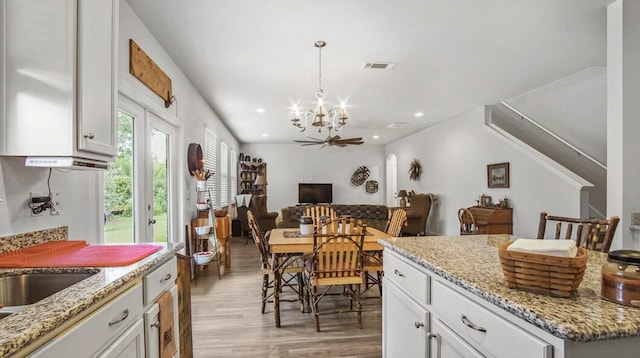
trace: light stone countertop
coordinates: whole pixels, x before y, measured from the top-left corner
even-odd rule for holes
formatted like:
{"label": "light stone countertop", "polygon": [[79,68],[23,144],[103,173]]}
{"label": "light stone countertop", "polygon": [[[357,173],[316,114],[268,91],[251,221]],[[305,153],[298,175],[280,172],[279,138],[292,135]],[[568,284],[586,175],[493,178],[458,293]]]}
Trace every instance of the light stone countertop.
{"label": "light stone countertop", "polygon": [[11,356],[80,313],[94,305],[99,304],[106,297],[140,277],[160,264],[168,260],[184,247],[183,242],[174,244],[168,244],[161,250],[154,253],[131,265],[118,267],[82,268],[58,268],[0,269],[0,277],[19,273],[38,272],[96,272],[96,274],[78,283],[5,318],[0,319],[0,357],[7,357]]}
{"label": "light stone countertop", "polygon": [[607,258],[606,254],[598,252],[589,252],[586,273],[575,295],[569,298],[560,298],[508,288],[502,274],[497,247],[501,243],[514,238],[509,235],[471,235],[465,236],[400,237],[378,240],[385,248],[396,252],[437,275],[496,306],[560,338],[581,342],[603,340],[635,336],[640,336],[640,309],[616,304],[600,298],[601,280],[601,267]]}

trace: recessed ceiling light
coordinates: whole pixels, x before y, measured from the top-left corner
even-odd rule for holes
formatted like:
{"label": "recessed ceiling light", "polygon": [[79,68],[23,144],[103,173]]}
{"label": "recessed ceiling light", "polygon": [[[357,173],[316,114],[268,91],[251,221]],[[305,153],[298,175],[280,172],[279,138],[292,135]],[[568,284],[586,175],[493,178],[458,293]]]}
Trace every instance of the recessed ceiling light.
{"label": "recessed ceiling light", "polygon": [[257,108],[256,111],[258,113],[265,113],[265,109],[263,108]]}
{"label": "recessed ceiling light", "polygon": [[379,139],[379,135],[373,135],[372,138],[375,139]]}
{"label": "recessed ceiling light", "polygon": [[425,114],[422,112],[417,112],[413,114],[415,115],[413,116],[417,117],[421,117]]}
{"label": "recessed ceiling light", "polygon": [[270,135],[267,133],[262,134],[263,137],[267,137]]}

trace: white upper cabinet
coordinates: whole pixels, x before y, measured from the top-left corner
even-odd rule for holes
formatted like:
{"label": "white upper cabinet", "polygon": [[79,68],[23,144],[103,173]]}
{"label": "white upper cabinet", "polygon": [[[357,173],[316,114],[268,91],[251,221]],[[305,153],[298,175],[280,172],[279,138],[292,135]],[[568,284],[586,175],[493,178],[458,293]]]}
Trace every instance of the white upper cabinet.
{"label": "white upper cabinet", "polygon": [[73,156],[110,162],[117,153],[117,38],[118,0],[2,0],[0,12],[0,52],[0,70],[2,74],[0,88],[0,154],[19,156]]}

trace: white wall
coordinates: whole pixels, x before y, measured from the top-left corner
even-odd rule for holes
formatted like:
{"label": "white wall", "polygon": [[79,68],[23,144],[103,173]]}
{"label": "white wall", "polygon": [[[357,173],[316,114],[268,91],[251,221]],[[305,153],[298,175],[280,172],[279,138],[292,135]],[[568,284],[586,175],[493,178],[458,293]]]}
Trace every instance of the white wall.
{"label": "white wall", "polygon": [[[385,163],[384,146],[367,144],[342,148],[313,146],[303,147],[297,144],[244,144],[240,151],[253,157],[262,158],[267,164],[267,178],[268,210],[280,212],[277,220],[281,220],[280,208],[297,204],[298,200],[298,183],[333,183],[333,203],[384,204],[385,200],[384,190],[385,186]],[[379,191],[374,194],[370,194],[365,191],[364,184],[360,186],[351,185],[351,176],[359,166],[365,166],[371,171],[368,180],[377,180],[379,185]]]}
{"label": "white wall", "polygon": [[[149,109],[178,128],[179,138],[177,149],[172,153],[179,157],[176,165],[178,198],[177,207],[180,214],[176,226],[173,231],[178,242],[182,239],[184,225],[194,216],[194,212],[196,200],[195,194],[195,181],[188,172],[186,161],[187,150],[189,143],[200,143],[204,149],[205,127],[211,130],[218,135],[217,145],[219,154],[220,143],[224,141],[230,149],[239,152],[239,143],[179,68],[125,0],[120,0],[119,66],[119,83],[120,91]],[[152,92],[136,78],[129,73],[129,39],[133,39],[172,80],[173,93],[176,98],[176,103],[169,108],[165,110],[163,100]],[[216,174],[219,178],[220,173],[218,160]]]}
{"label": "white wall", "polygon": [[[556,215],[578,217],[580,212],[580,189],[565,180],[540,162],[538,158],[532,158],[512,143],[500,136],[484,125],[484,108],[478,108],[387,145],[385,151],[385,156],[395,152],[398,158],[398,189],[415,190],[416,192],[433,193],[438,197],[438,203],[433,209],[428,225],[429,232],[447,235],[456,235],[460,232],[456,214],[459,208],[475,205],[479,195],[484,194],[492,196],[495,202],[505,196],[509,199],[510,205],[513,209],[514,235],[525,237],[536,237],[539,213],[545,210]],[[487,184],[487,164],[497,163],[510,162],[510,188],[498,189],[488,189]],[[415,158],[419,159],[423,167],[423,173],[420,181],[409,181],[408,173],[409,163]]]}

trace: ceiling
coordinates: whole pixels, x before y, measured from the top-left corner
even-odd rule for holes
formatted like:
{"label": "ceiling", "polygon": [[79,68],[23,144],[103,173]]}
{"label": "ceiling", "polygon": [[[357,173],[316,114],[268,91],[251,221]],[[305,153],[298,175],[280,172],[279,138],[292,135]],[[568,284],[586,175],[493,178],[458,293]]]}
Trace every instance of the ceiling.
{"label": "ceiling", "polygon": [[[289,121],[293,103],[305,109],[312,108],[318,87],[318,50],[313,45],[318,39],[328,42],[322,53],[322,85],[327,105],[334,106],[345,100],[349,116],[348,123],[339,134],[343,137],[361,136],[367,144],[385,144],[485,104],[492,104],[587,68],[606,65],[606,0],[405,0],[400,2],[384,0],[333,0],[317,1],[295,0],[128,0],[133,9],[241,143],[291,143],[309,136],[324,138],[328,134],[309,128],[301,134]],[[393,70],[365,69],[364,65],[371,62],[398,63]],[[407,123],[403,128],[387,128],[390,123]],[[413,115],[417,112],[424,113],[420,118]]]}

